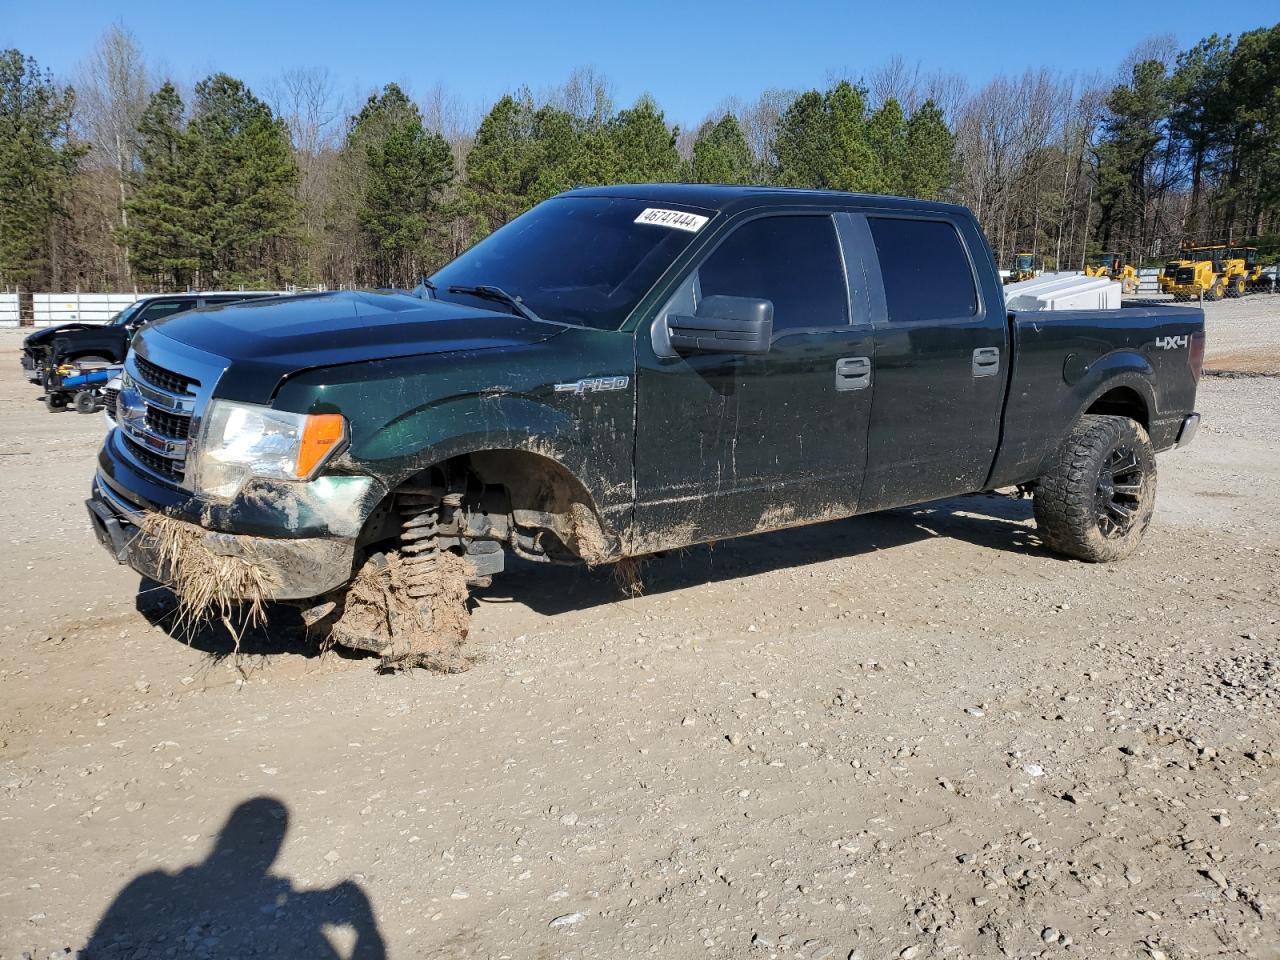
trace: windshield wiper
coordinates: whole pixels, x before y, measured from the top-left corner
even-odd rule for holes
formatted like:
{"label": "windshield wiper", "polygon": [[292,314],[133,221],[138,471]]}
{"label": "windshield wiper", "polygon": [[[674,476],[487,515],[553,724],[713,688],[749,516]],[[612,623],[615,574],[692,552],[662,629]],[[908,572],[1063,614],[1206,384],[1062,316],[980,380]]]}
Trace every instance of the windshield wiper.
{"label": "windshield wiper", "polygon": [[423,276],[420,280],[419,284],[411,291],[411,295],[424,300],[436,299],[437,287],[432,281]]}
{"label": "windshield wiper", "polygon": [[496,286],[490,285],[453,285],[448,288],[448,292],[472,296],[504,303],[511,307],[514,312],[528,320],[541,322],[542,318],[537,313],[527,306],[519,296],[513,295]]}

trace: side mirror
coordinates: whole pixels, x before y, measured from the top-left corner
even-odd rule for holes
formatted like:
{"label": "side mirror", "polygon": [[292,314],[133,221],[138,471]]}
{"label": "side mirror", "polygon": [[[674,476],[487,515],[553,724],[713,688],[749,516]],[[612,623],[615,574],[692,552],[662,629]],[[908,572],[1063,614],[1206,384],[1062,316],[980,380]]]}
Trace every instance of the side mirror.
{"label": "side mirror", "polygon": [[724,295],[704,297],[693,315],[668,314],[667,324],[670,346],[677,352],[729,353],[755,355],[768,353],[771,344],[773,321],[773,304],[770,300]]}

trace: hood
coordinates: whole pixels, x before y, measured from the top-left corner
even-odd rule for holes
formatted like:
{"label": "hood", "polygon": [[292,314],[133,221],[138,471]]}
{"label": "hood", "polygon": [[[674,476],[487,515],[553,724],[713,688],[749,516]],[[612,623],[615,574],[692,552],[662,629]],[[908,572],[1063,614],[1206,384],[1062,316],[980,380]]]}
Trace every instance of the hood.
{"label": "hood", "polygon": [[105,324],[90,324],[82,322],[72,322],[64,324],[43,328],[28,335],[23,342],[25,348],[50,342],[56,337],[61,334],[82,330],[103,328]]}
{"label": "hood", "polygon": [[147,339],[156,333],[231,362],[219,382],[218,395],[262,403],[269,402],[281,380],[305,370],[343,364],[431,354],[521,346],[547,340],[565,331],[564,326],[442,301],[426,301],[402,294],[358,291],[303,295],[196,309],[149,325],[140,335]]}

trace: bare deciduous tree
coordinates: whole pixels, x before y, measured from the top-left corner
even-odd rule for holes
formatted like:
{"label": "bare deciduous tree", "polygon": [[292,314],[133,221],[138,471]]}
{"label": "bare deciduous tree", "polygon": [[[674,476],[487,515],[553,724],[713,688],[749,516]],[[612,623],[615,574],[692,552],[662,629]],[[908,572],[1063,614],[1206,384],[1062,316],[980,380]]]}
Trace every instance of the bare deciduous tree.
{"label": "bare deciduous tree", "polygon": [[288,69],[267,85],[266,96],[276,114],[284,119],[288,126],[299,173],[297,190],[302,222],[303,240],[301,247],[305,263],[304,278],[313,280],[323,275],[325,262],[326,225],[334,194],[334,174],[336,153],[342,138],[347,111],[337,94],[333,76],[326,67]]}
{"label": "bare deciduous tree", "polygon": [[[149,94],[147,74],[141,50],[133,35],[121,25],[113,25],[106,32],[79,71],[77,117],[81,135],[92,147],[86,164],[91,170],[112,171],[108,178],[90,176],[89,180],[98,191],[96,207],[115,206],[113,221],[121,227],[128,227],[127,201],[130,178],[138,162],[137,127]],[[98,243],[106,242],[113,248],[110,252],[118,277],[127,284],[130,274],[127,249],[113,244],[110,229],[99,233]],[[100,194],[104,186],[116,195],[111,201]]]}
{"label": "bare deciduous tree", "polygon": [[548,100],[588,126],[600,126],[613,112],[614,106],[613,83],[592,64],[575,68],[565,83]]}

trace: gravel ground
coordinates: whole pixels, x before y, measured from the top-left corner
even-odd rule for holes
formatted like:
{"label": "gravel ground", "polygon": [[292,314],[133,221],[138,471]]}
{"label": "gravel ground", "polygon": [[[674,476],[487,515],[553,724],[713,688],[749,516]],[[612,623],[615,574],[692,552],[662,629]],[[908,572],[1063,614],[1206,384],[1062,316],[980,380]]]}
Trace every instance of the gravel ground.
{"label": "gravel ground", "polygon": [[1206,379],[1200,395],[1205,424],[1193,447],[1161,457],[1160,505],[1143,550],[1109,567],[1062,561],[1039,548],[1027,501],[975,496],[692,550],[648,565],[645,596],[622,600],[608,573],[519,568],[480,595],[473,634],[482,659],[468,674],[376,676],[370,660],[318,654],[284,613],[233,653],[230,638],[213,630],[178,639],[165,630],[166,597],[110,561],[91,538],[82,505],[102,429],[99,418],[46,414],[12,361],[16,335],[0,336],[0,519],[9,541],[0,558],[6,593],[0,637],[0,958],[67,956],[93,939],[93,955],[124,958],[253,956],[861,958],[1000,957],[1280,957],[1280,625],[1280,378]]}

